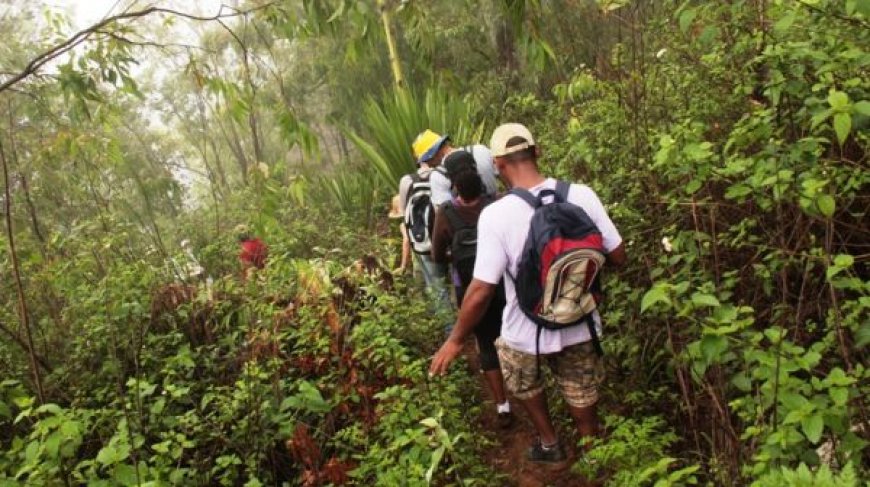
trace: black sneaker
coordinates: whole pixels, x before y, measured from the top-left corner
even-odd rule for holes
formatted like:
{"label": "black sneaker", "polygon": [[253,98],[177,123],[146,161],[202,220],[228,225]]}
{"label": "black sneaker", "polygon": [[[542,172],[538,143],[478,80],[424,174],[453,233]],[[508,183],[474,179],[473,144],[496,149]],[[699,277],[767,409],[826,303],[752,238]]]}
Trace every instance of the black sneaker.
{"label": "black sneaker", "polygon": [[527,459],[532,462],[536,463],[555,464],[561,463],[567,461],[567,456],[560,444],[557,444],[551,448],[544,448],[539,438],[527,451]]}
{"label": "black sneaker", "polygon": [[496,422],[498,427],[503,430],[508,429],[513,425],[514,421],[514,415],[509,411],[503,412],[498,413]]}

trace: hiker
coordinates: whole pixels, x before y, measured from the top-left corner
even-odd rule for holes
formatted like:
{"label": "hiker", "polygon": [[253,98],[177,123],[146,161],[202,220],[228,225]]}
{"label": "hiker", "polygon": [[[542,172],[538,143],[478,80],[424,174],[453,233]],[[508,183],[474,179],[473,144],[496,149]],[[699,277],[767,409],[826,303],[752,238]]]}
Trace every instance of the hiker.
{"label": "hiker", "polygon": [[404,217],[401,202],[401,198],[399,194],[395,194],[391,200],[391,206],[387,217],[392,220],[399,220],[399,229],[402,239],[400,263],[399,267],[392,271],[393,274],[403,274],[408,268],[410,264],[411,247],[404,223],[400,220]]}
{"label": "hiker", "polygon": [[[427,129],[416,137],[413,145],[418,164],[427,164],[428,167],[435,168],[441,167],[444,160],[447,155],[460,150],[467,152],[473,157],[476,167],[485,187],[485,193],[492,196],[496,194],[497,184],[491,152],[486,146],[479,144],[470,145],[459,148],[452,146],[448,135],[440,135],[433,131]],[[431,179],[433,205],[437,208],[452,198],[451,189],[451,182],[444,171],[439,171],[432,174]]]}
{"label": "hiker", "polygon": [[[472,278],[476,253],[477,231],[477,222],[482,209],[493,201],[492,197],[485,194],[482,181],[474,166],[474,161],[471,155],[463,151],[456,151],[446,158],[457,168],[450,172],[452,183],[458,193],[457,197],[443,204],[436,213],[432,241],[432,259],[442,264],[448,260],[447,251],[450,250],[452,280],[456,288],[457,304],[461,306],[464,293]],[[478,345],[480,366],[496,404],[498,426],[503,429],[510,427],[513,421],[495,346],[495,342],[500,334],[502,314],[505,303],[503,286],[501,281],[493,298],[473,332]]]}
{"label": "hiker", "polygon": [[[403,210],[405,231],[423,277],[427,290],[434,298],[432,311],[441,315],[450,322],[445,324],[448,328],[452,323],[452,305],[446,285],[446,264],[434,262],[431,257],[431,234],[433,227],[435,212],[434,198],[436,190],[432,183],[433,178],[440,177],[446,180],[443,169],[434,167],[421,160],[432,143],[431,137],[438,138],[437,134],[432,133],[428,135],[424,131],[411,146],[419,167],[416,171],[401,178],[399,184],[400,206]],[[450,198],[450,181],[439,186],[442,190],[446,187],[447,200]]]}
{"label": "hiker", "polygon": [[[434,356],[430,368],[430,374],[444,374],[452,360],[460,353],[464,340],[484,314],[500,280],[505,277],[506,305],[503,316],[502,333],[496,344],[507,389],[519,400],[537,430],[538,440],[527,450],[527,459],[540,463],[560,463],[567,459],[549,415],[541,369],[548,366],[556,378],[581,437],[595,437],[599,431],[597,412],[598,388],[604,374],[599,341],[601,321],[596,309],[595,288],[598,267],[604,264],[617,267],[624,265],[626,256],[621,237],[594,191],[585,185],[561,183],[540,174],[536,163],[541,153],[528,129],[519,123],[500,125],[492,135],[491,146],[500,177],[512,188],[510,193],[484,209],[479,218],[477,256],[472,281],[465,294],[457,322],[450,336]],[[571,225],[557,228],[564,239],[553,239],[538,232],[558,223],[559,218],[567,218]],[[542,312],[551,313],[547,325],[567,322],[573,326],[551,329],[541,326]],[[583,241],[577,240],[574,231],[583,232]],[[563,255],[579,259],[574,261],[562,260]],[[562,269],[566,275],[552,274]],[[531,236],[534,245],[526,244]],[[547,305],[534,308],[533,303]],[[546,244],[542,251],[537,244]]]}
{"label": "hiker", "polygon": [[240,245],[239,260],[242,266],[243,276],[246,278],[252,269],[260,269],[264,268],[268,254],[268,248],[260,239],[250,235],[246,226],[240,224],[236,229],[237,239]]}

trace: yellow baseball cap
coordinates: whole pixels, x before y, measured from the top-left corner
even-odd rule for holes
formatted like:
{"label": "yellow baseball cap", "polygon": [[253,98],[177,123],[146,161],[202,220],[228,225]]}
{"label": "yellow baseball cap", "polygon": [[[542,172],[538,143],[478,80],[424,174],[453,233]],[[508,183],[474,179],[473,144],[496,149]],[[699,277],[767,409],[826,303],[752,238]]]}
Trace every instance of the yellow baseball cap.
{"label": "yellow baseball cap", "polygon": [[447,135],[442,136],[432,130],[428,129],[418,135],[412,144],[413,152],[418,164],[431,160],[444,143],[450,137]]}

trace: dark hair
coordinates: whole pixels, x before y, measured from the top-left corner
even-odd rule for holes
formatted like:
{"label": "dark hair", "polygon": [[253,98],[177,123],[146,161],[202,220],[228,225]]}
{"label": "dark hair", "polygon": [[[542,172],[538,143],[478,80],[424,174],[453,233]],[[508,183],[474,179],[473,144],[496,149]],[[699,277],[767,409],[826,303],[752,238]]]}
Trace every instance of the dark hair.
{"label": "dark hair", "polygon": [[[506,157],[509,161],[514,162],[525,161],[527,160],[536,161],[537,159],[536,149],[534,145],[530,145],[529,147],[507,155]],[[522,144],[525,144],[529,142],[526,138],[515,136],[507,141],[506,147],[508,148]]]}
{"label": "dark hair", "polygon": [[476,170],[466,169],[455,175],[452,180],[455,187],[460,197],[464,200],[469,201],[474,200],[481,196],[483,192],[483,182]]}
{"label": "dark hair", "polygon": [[472,155],[464,150],[456,150],[447,155],[444,159],[442,164],[449,178],[452,180],[459,174],[464,171],[471,169],[476,171],[476,162]]}

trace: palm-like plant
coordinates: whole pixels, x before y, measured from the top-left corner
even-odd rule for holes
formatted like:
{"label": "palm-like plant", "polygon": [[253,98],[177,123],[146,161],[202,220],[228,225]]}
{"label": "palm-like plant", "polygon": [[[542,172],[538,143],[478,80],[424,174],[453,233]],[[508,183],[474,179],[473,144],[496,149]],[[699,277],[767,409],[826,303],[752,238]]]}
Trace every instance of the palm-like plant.
{"label": "palm-like plant", "polygon": [[415,170],[416,164],[411,151],[411,143],[418,134],[428,128],[442,134],[449,134],[451,138],[463,143],[480,138],[483,126],[473,127],[473,107],[461,98],[452,96],[440,88],[431,88],[422,96],[410,90],[400,90],[384,95],[380,100],[369,98],[362,115],[363,135],[347,131],[348,136],[360,151],[365,160],[373,166],[380,178],[380,182],[394,188],[402,176]]}

